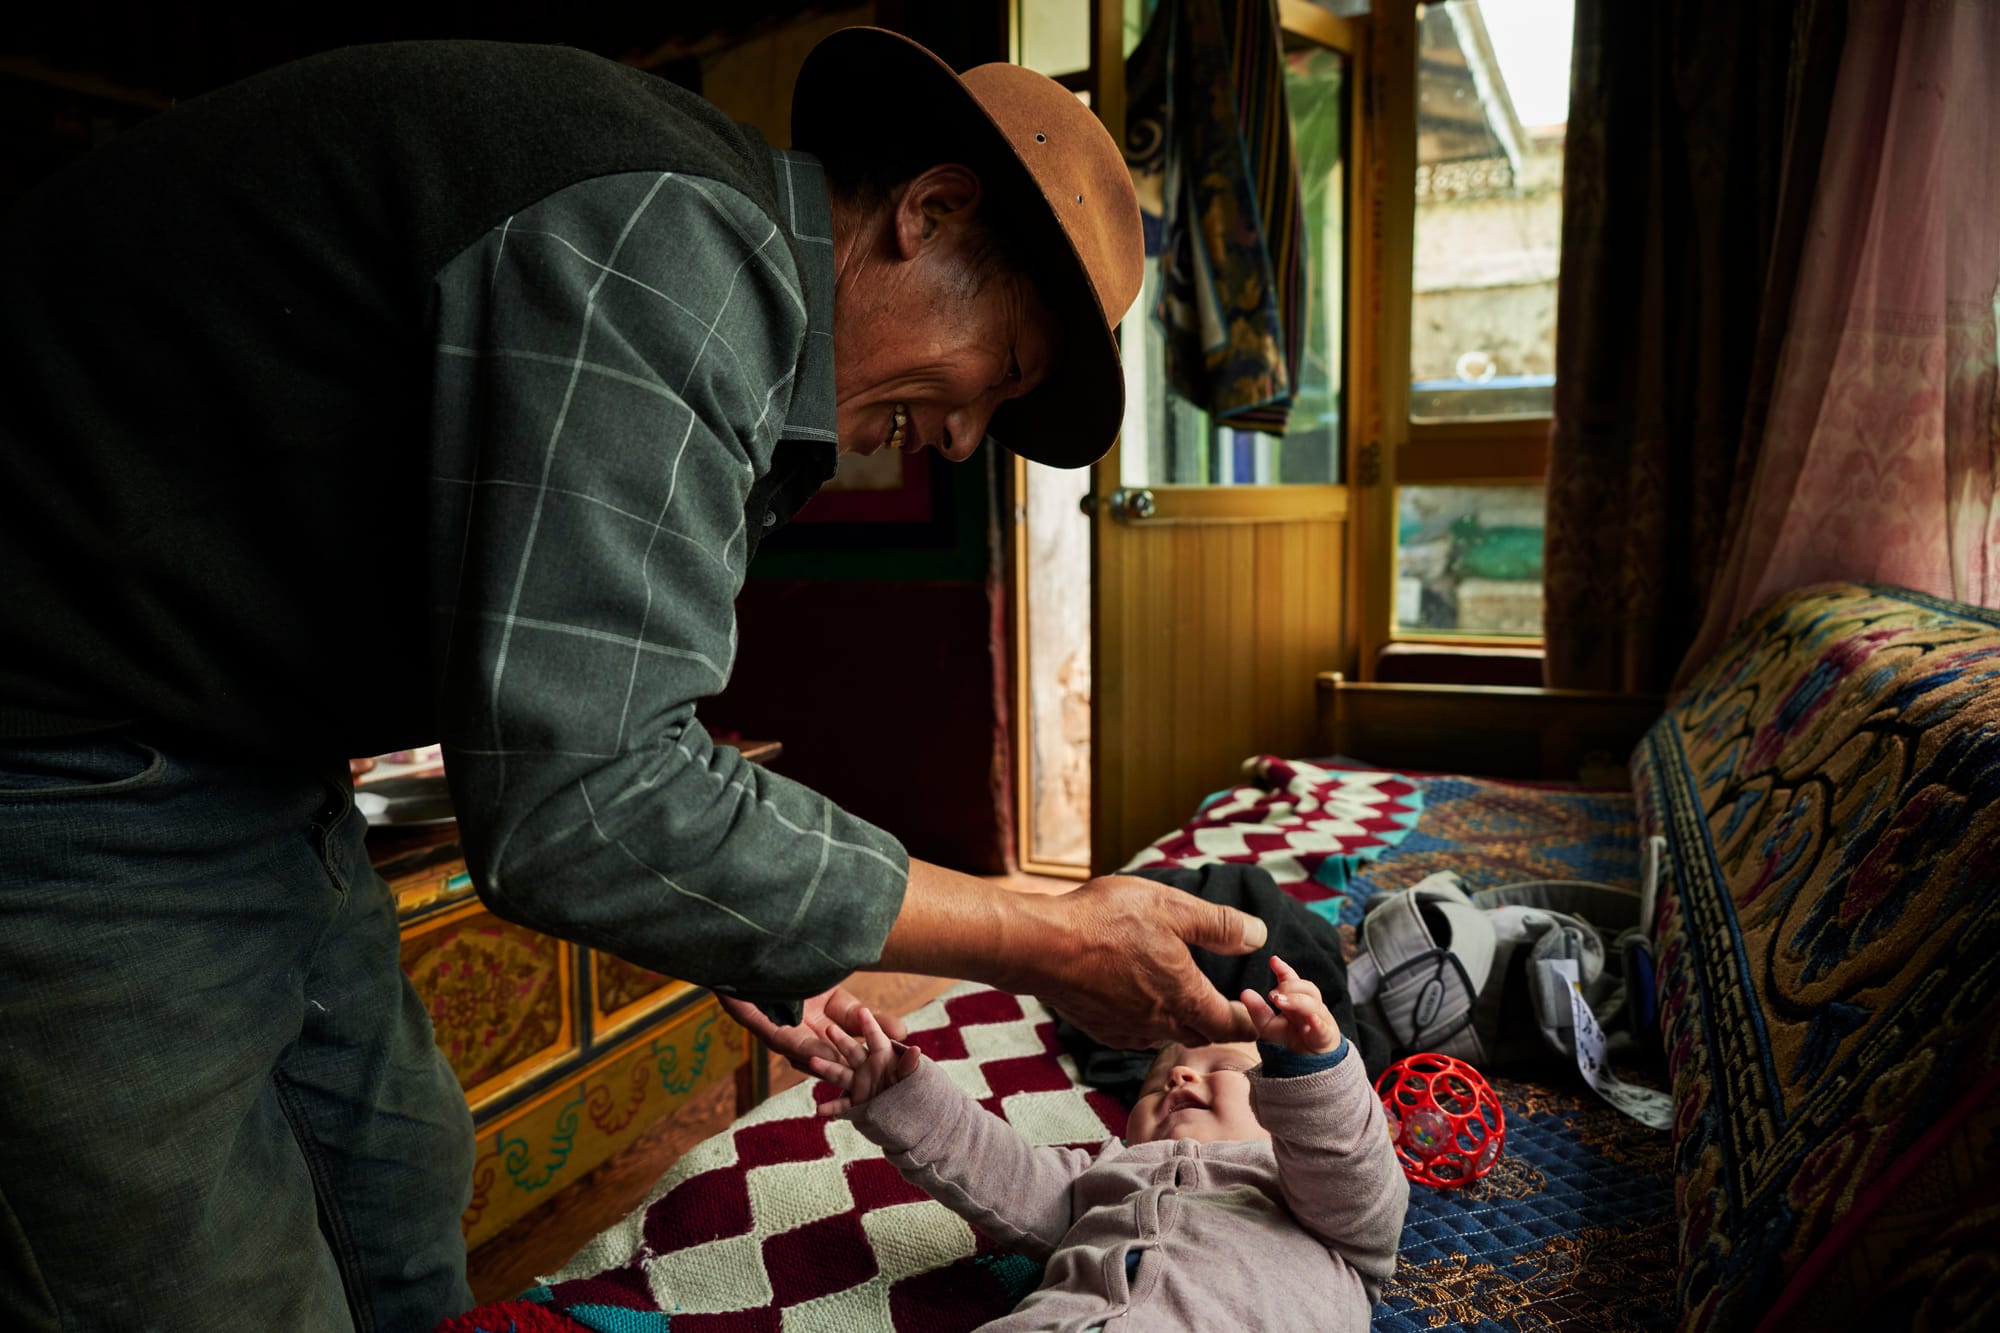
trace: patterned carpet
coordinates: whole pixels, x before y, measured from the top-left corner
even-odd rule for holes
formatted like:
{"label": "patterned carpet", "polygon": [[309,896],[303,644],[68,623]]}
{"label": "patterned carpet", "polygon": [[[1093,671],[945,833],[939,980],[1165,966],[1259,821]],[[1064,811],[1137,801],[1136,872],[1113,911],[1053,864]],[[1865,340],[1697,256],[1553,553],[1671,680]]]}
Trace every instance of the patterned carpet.
{"label": "patterned carpet", "polygon": [[2000,615],[1893,589],[1831,584],[1786,595],[1745,625],[1648,737],[1635,761],[1645,828],[1669,837],[1675,893],[1663,896],[1659,933],[1669,1061],[1678,1116],[1676,1170],[1688,1222],[1680,1239],[1680,1297],[1688,1330],[1746,1327],[1761,1317],[1780,1327],[1995,1328],[2000,1318],[2000,1028],[2000,650]]}
{"label": "patterned carpet", "polygon": [[[1598,1100],[1575,1076],[1552,1072],[1544,1080],[1493,1079],[1507,1116],[1507,1152],[1491,1174],[1462,1191],[1413,1190],[1397,1275],[1385,1288],[1373,1325],[1384,1333],[1423,1330],[1639,1330],[1672,1327],[1675,1230],[1669,1136],[1646,1129]],[[1357,873],[1339,917],[1345,934],[1358,924],[1368,898],[1442,870],[1456,871],[1473,890],[1536,879],[1584,879],[1629,886],[1637,883],[1638,825],[1629,793],[1564,791],[1460,777],[1421,778],[1424,817],[1403,842]]]}

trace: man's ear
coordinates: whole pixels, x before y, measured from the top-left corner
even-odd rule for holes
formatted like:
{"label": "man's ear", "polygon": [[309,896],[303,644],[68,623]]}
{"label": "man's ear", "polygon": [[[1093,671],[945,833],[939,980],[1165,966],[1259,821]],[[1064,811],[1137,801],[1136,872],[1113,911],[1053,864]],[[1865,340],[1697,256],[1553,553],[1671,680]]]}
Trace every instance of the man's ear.
{"label": "man's ear", "polygon": [[934,165],[910,180],[895,206],[895,238],[901,258],[914,258],[925,245],[936,238],[944,228],[962,223],[976,214],[984,193],[981,181],[972,169],[956,162]]}

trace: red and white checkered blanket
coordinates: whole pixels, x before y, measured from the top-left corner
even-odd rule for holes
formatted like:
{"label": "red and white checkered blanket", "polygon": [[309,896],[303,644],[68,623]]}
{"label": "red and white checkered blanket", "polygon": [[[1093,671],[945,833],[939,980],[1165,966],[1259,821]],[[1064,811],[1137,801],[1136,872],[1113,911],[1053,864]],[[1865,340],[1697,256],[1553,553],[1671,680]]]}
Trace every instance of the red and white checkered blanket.
{"label": "red and white checkered blanket", "polygon": [[1194,867],[1217,863],[1257,864],[1299,901],[1332,907],[1356,868],[1402,841],[1416,824],[1424,803],[1420,786],[1409,778],[1386,772],[1326,768],[1304,761],[1264,754],[1244,761],[1245,784],[1211,796],[1183,826],[1142,850],[1122,868],[1127,871],[1156,867]]}
{"label": "red and white checkered blanket", "polygon": [[[1008,1311],[1040,1282],[1040,1266],[988,1242],[957,1216],[905,1182],[875,1146],[844,1121],[816,1116],[817,1083],[780,1093],[685,1155],[632,1214],[594,1239],[532,1297],[577,1324],[611,1333],[668,1327],[653,1311],[670,1315],[672,1333],[736,1333],[740,1330],[908,1330],[935,1333],[975,1327]],[[1125,1112],[1113,1099],[1076,1084],[1074,1064],[1056,1046],[1051,1016],[1034,1000],[968,983],[906,1019],[912,1041],[961,1087],[1035,1143],[1093,1147],[1123,1131]],[[454,1321],[468,1333],[484,1324]]]}
{"label": "red and white checkered blanket", "polygon": [[[573,1332],[577,1326],[603,1333],[667,1333],[705,1333],[912,1330],[933,1333],[972,1329],[1007,1312],[1040,1282],[1040,1266],[985,1239],[954,1214],[905,1182],[875,1147],[848,1124],[814,1114],[819,1085],[808,1083],[778,1095],[683,1156],[635,1212],[594,1239],[525,1304],[507,1301],[449,1321],[439,1333]],[[1245,785],[1214,796],[1186,825],[1141,853],[1129,866],[1259,863],[1294,896],[1323,910],[1337,908],[1350,869],[1404,838],[1423,803],[1417,785],[1394,774],[1338,770],[1263,755],[1245,762]],[[1115,1100],[1079,1084],[1073,1061],[1059,1050],[1052,1017],[1034,1000],[967,983],[909,1018],[910,1040],[962,1087],[1036,1143],[1094,1147],[1124,1130],[1125,1110]]]}

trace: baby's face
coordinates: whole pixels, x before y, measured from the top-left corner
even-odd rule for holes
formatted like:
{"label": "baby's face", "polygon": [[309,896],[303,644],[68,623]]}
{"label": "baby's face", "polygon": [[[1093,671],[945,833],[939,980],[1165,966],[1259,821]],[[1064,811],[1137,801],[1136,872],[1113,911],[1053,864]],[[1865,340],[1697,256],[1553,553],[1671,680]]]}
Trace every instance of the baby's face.
{"label": "baby's face", "polygon": [[1249,1072],[1260,1063],[1254,1043],[1223,1043],[1189,1048],[1170,1044],[1155,1061],[1128,1116],[1127,1142],[1132,1144],[1167,1139],[1182,1139],[1200,1142],[1265,1139],[1270,1137],[1252,1112]]}

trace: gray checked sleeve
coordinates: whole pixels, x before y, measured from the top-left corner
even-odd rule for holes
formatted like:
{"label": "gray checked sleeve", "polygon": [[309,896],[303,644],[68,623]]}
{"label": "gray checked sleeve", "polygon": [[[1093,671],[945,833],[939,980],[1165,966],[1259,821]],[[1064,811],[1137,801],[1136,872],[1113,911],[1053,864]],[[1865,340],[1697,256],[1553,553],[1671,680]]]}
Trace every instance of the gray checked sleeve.
{"label": "gray checked sleeve", "polygon": [[805,788],[710,742],[695,707],[726,684],[736,647],[734,603],[745,573],[745,499],[772,464],[785,417],[807,321],[795,261],[772,221],[738,192],[706,178],[647,172],[588,179],[514,215],[436,276],[430,551],[434,666],[446,763],[470,867],[483,899],[497,915],[685,979],[764,1000],[800,999],[877,959],[907,886],[908,856],[893,838]]}

